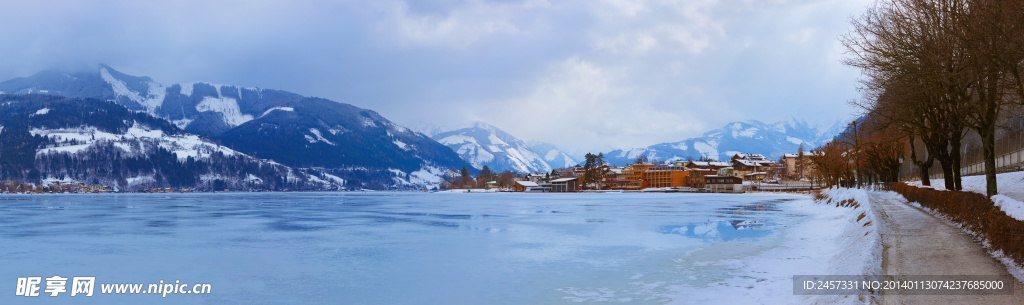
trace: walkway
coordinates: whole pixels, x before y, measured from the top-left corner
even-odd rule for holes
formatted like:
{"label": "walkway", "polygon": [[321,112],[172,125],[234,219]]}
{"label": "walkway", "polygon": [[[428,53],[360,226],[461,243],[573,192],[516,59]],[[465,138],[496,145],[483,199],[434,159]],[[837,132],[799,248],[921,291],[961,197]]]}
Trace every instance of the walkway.
{"label": "walkway", "polygon": [[[992,257],[969,235],[958,228],[947,225],[944,221],[906,203],[902,196],[873,192],[871,198],[882,226],[883,260],[883,270],[886,275],[1009,275],[1004,265]],[[1015,280],[1014,295],[984,296],[949,295],[945,296],[927,295],[882,295],[883,304],[1024,304],[1024,285]]]}

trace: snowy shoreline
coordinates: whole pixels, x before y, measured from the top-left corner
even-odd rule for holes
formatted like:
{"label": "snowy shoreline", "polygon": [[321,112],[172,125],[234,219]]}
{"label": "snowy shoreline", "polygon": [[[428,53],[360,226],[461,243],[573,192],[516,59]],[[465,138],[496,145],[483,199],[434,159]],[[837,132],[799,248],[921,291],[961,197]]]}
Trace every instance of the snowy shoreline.
{"label": "snowy shoreline", "polygon": [[[711,262],[739,271],[733,276],[708,287],[679,289],[678,295],[686,296],[668,304],[716,303],[727,304],[767,303],[866,303],[876,296],[868,295],[794,295],[792,281],[794,275],[872,275],[881,273],[881,243],[879,230],[865,190],[832,189],[823,191],[831,201],[817,201],[809,196],[785,203],[785,210],[806,216],[803,220],[781,231],[782,244],[754,256]],[[860,204],[848,206],[836,206],[840,201],[853,200]]]}

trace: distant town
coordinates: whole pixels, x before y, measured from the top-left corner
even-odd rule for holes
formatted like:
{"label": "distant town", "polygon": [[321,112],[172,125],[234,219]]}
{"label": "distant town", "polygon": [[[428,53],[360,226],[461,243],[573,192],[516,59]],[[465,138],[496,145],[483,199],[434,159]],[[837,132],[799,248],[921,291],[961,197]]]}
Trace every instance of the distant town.
{"label": "distant town", "polygon": [[813,187],[813,164],[808,159],[814,153],[801,151],[797,153],[785,154],[776,161],[759,154],[736,153],[728,162],[707,158],[662,162],[649,160],[644,156],[637,157],[633,164],[626,166],[611,166],[604,164],[602,155],[587,154],[585,164],[567,168],[555,169],[548,173],[537,172],[524,175],[508,172],[494,175],[486,166],[475,179],[466,171],[449,173],[442,187],[451,190],[474,190],[516,192],[557,192],[612,191],[679,192],[739,193],[754,189],[805,189]]}

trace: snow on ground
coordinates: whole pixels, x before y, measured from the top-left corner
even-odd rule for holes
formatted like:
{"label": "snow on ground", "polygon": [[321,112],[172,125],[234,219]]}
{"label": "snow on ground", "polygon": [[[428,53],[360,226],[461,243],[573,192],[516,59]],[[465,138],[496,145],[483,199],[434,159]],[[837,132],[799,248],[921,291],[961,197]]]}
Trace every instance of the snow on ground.
{"label": "snow on ground", "polygon": [[364,117],[362,118],[363,122],[363,125],[366,127],[376,127],[377,125],[373,120],[369,118]]}
{"label": "snow on ground", "polygon": [[407,144],[397,139],[396,139],[392,142],[401,149],[406,150],[410,150],[410,149]]}
{"label": "snow on ground", "polygon": [[171,122],[177,126],[177,127],[181,129],[185,129],[193,120],[192,119],[188,119],[182,118],[184,119],[174,120]]}
{"label": "snow on ground", "polygon": [[[680,289],[679,294],[685,296],[669,304],[782,304],[805,303],[830,304],[841,303],[856,304],[869,303],[871,296],[840,296],[836,295],[820,296],[807,296],[793,295],[792,275],[873,275],[881,273],[881,252],[880,233],[874,224],[864,225],[877,219],[871,208],[866,191],[854,189],[829,189],[822,192],[832,197],[832,204],[820,203],[809,199],[787,202],[785,209],[793,213],[808,215],[806,220],[787,229],[781,245],[767,250],[759,255],[722,262],[737,270],[745,270],[742,274],[699,289]],[[860,207],[837,207],[834,203],[848,199],[856,199]]]}
{"label": "snow on ground", "polygon": [[996,195],[991,198],[996,206],[997,206],[1008,215],[1018,220],[1024,221],[1024,202],[1019,201],[1004,195]]}
{"label": "snow on ground", "polygon": [[112,76],[106,68],[101,68],[100,73],[103,80],[109,84],[114,92],[115,96],[122,96],[138,103],[146,108],[150,112],[161,106],[166,95],[166,88],[158,83],[150,81],[148,84],[148,89],[145,96],[128,88],[125,82]]}
{"label": "snow on ground", "polygon": [[438,142],[445,145],[453,145],[465,143],[477,143],[475,139],[471,137],[462,135],[452,135],[439,140]]}
{"label": "snow on ground", "polygon": [[624,150],[620,153],[619,157],[623,157],[623,156],[629,159],[635,159],[641,155],[645,154],[648,150],[645,148],[633,148],[628,150]]}
{"label": "snow on ground", "polygon": [[143,99],[139,94],[129,89],[126,84],[122,81],[112,76],[106,68],[101,68],[100,71],[101,78],[107,83],[110,84],[113,91],[116,96],[123,96],[133,101],[137,102],[141,102]]}
{"label": "snow on ground", "polygon": [[261,119],[264,115],[265,116],[271,112],[277,110],[289,112],[294,112],[294,108],[292,107],[274,107],[272,108],[271,108],[262,113],[260,117]]}
{"label": "snow on ground", "polygon": [[[1024,171],[997,174],[997,184],[1000,195],[993,196],[992,199],[995,204],[1008,215],[1018,220],[1024,221],[1024,184]],[[984,175],[962,177],[962,186],[964,191],[986,194],[986,179]],[[938,190],[945,190],[943,179],[931,179],[931,187]],[[911,181],[907,185],[917,186],[921,186],[921,181]]]}
{"label": "snow on ground", "polygon": [[[114,146],[132,154],[146,154],[145,145],[139,145],[140,140],[149,140],[156,141],[157,145],[174,153],[179,160],[184,160],[190,157],[198,159],[208,157],[212,154],[218,152],[228,156],[238,153],[226,147],[209,142],[196,135],[187,134],[170,136],[157,129],[151,129],[146,126],[135,124],[123,134],[115,134],[101,131],[93,127],[66,128],[56,129],[34,128],[29,131],[31,135],[44,136],[56,139],[58,142],[57,146],[44,148],[37,151],[37,155],[53,153],[79,153],[103,141],[114,142]],[[81,144],[69,145],[69,140],[75,140]]]}
{"label": "snow on ground", "polygon": [[553,150],[548,151],[544,158],[547,161],[554,161],[556,157],[560,156],[559,155],[559,151],[552,149]]}
{"label": "snow on ground", "polygon": [[317,129],[315,128],[311,128],[309,129],[310,133],[314,136],[306,135],[304,136],[306,140],[310,142],[311,143],[323,142],[330,145],[335,146],[336,146],[336,144],[329,140],[323,137],[322,133]]}
{"label": "snow on ground", "polygon": [[693,145],[695,150],[699,152],[705,157],[718,158],[719,156],[717,148],[717,141],[711,140],[707,142],[695,142]]}
{"label": "snow on ground", "polygon": [[220,113],[225,124],[232,127],[240,125],[253,119],[252,115],[242,113],[236,99],[228,97],[204,97],[202,101],[195,106],[195,109],[200,112],[215,112]]}
{"label": "snow on ground", "polygon": [[436,193],[496,193],[500,191],[497,189],[451,189],[453,190],[447,190],[439,191]]}
{"label": "snow on ground", "polygon": [[187,96],[191,96],[193,91],[194,85],[196,83],[181,83],[180,86],[180,94],[183,95]]}
{"label": "snow on ground", "polygon": [[245,180],[247,182],[257,184],[262,184],[263,182],[263,180],[251,174],[248,174]]}
{"label": "snow on ground", "polygon": [[324,173],[325,178],[329,180],[330,181],[332,181],[338,185],[343,185],[345,184],[345,180],[337,176],[329,174]]}
{"label": "snow on ground", "polygon": [[132,186],[144,183],[154,182],[155,180],[154,176],[152,175],[142,175],[144,176],[131,177],[126,179],[128,186]]}

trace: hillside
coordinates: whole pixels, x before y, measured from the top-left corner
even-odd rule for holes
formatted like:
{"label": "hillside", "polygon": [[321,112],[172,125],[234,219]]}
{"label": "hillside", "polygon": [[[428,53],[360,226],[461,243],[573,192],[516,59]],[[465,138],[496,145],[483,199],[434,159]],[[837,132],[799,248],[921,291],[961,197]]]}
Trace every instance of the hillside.
{"label": "hillside", "polygon": [[315,171],[298,169],[248,156],[199,136],[182,131],[170,122],[105,101],[96,99],[67,98],[48,95],[17,95],[3,94],[0,98],[0,179],[25,181],[38,184],[48,184],[55,181],[84,183],[110,186],[117,190],[134,191],[156,188],[189,188],[199,190],[323,190],[340,189],[344,183],[343,179]]}
{"label": "hillside", "polygon": [[31,76],[0,82],[0,92],[11,94],[43,93],[78,98],[91,98],[112,101],[131,110],[144,112],[171,122],[180,130],[219,141],[243,153],[265,159],[271,159],[288,166],[327,172],[347,180],[349,188],[395,189],[436,187],[444,170],[471,166],[454,152],[426,136],[397,125],[373,111],[323,99],[306,97],[285,91],[199,82],[163,85],[147,77],[130,76],[102,64],[94,71],[71,73],[56,71],[44,71]]}

